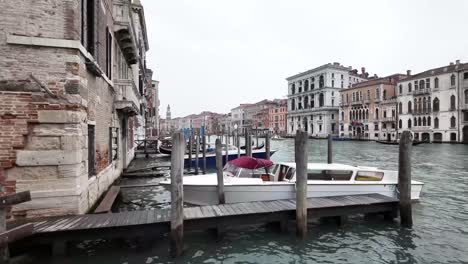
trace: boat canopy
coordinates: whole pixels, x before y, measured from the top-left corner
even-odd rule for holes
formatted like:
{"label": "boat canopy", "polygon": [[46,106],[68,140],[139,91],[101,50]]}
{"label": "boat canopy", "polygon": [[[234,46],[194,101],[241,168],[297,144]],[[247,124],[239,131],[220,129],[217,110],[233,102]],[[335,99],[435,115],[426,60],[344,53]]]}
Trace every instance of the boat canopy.
{"label": "boat canopy", "polygon": [[242,168],[249,169],[253,170],[272,166],[273,162],[269,160],[242,156],[242,157],[229,161],[228,163],[235,166]]}

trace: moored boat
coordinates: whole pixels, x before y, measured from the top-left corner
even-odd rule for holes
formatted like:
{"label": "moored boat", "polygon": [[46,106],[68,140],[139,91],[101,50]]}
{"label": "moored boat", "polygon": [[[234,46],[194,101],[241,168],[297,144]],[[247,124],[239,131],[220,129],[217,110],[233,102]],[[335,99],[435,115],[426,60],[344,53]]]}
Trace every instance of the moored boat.
{"label": "moored boat", "polygon": [[[392,145],[399,145],[399,142],[397,141],[387,141],[377,140],[376,142],[381,144]],[[423,141],[413,141],[412,144],[414,146],[424,143]]]}
{"label": "moored boat", "polygon": [[273,135],[271,138],[271,140],[275,140],[278,141],[287,139],[285,138],[284,138],[276,134],[277,135]]}
{"label": "moored boat", "polygon": [[[224,180],[225,202],[229,203],[286,199],[295,199],[296,192],[295,187],[296,174],[295,163],[283,163],[273,164],[269,161],[246,157],[242,157],[228,163],[224,169]],[[399,174],[395,171],[383,170],[373,167],[366,167],[335,164],[309,163],[307,167],[307,198],[320,197],[377,193],[392,197],[396,196],[396,189]],[[183,180],[184,186],[184,200],[189,203],[199,205],[218,204],[217,177],[215,172],[214,174],[194,176],[185,176]],[[412,180],[411,199],[418,200],[424,183]],[[170,186],[170,180],[161,181],[161,185]]]}

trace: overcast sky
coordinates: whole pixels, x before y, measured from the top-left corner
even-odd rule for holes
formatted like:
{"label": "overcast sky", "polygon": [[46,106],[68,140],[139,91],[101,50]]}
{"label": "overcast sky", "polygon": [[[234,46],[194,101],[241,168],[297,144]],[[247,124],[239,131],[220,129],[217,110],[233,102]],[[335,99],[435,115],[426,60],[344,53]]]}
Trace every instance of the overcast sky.
{"label": "overcast sky", "polygon": [[331,62],[336,62],[359,69],[364,66],[369,73],[381,76],[397,73],[405,73],[408,68],[414,73],[446,65],[457,59],[468,63],[468,1],[462,0],[379,1],[371,0],[365,1],[247,0],[141,0],[144,6],[149,40],[148,64],[155,72],[160,84],[161,117],[165,117],[166,107],[170,103],[173,117],[182,116],[205,110],[226,113],[241,103],[255,102],[264,99],[285,98],[287,91],[286,77]]}

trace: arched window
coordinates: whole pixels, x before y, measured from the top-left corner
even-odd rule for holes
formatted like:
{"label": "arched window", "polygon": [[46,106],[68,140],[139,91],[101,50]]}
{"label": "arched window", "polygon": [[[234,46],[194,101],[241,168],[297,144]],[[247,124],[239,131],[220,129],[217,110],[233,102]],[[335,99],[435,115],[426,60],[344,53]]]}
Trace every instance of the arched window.
{"label": "arched window", "polygon": [[386,118],[387,116],[387,112],[385,109],[383,112],[383,118]]}
{"label": "arched window", "polygon": [[307,117],[304,117],[303,120],[303,126],[306,133],[308,130],[308,126]]}
{"label": "arched window", "polygon": [[323,88],[324,86],[324,77],[322,74],[319,78],[319,88]]}
{"label": "arched window", "polygon": [[315,88],[315,79],[313,76],[311,79],[311,90]]}
{"label": "arched window", "polygon": [[[414,99],[414,112],[417,113],[418,111],[418,106],[417,99]],[[414,124],[415,126],[417,125],[415,124]]]}
{"label": "arched window", "polygon": [[420,116],[418,119],[418,126],[421,126],[422,124],[422,120]]}
{"label": "arched window", "polygon": [[439,79],[436,77],[434,80],[434,88],[439,88]]}
{"label": "arched window", "polygon": [[308,96],[304,96],[304,107],[306,110],[309,106],[309,97]]}
{"label": "arched window", "polygon": [[402,129],[402,120],[400,118],[399,123],[399,128]]}
{"label": "arched window", "polygon": [[436,116],[436,118],[434,118],[434,128],[439,128],[439,120]]}
{"label": "arched window", "polygon": [[431,118],[430,115],[427,119],[427,126],[431,126]]}
{"label": "arched window", "polygon": [[411,119],[408,119],[407,126],[408,124],[408,128],[411,128],[412,126]]}
{"label": "arched window", "polygon": [[344,112],[342,112],[341,115],[341,120],[344,120]]}
{"label": "arched window", "polygon": [[324,94],[322,93],[320,93],[319,98],[319,107],[323,107],[324,105]]}
{"label": "arched window", "polygon": [[410,101],[408,101],[408,113],[412,113],[412,102]]}
{"label": "arched window", "polygon": [[464,92],[464,95],[465,105],[468,104],[468,90],[467,88]]}
{"label": "arched window", "polygon": [[366,115],[365,119],[369,119],[369,111],[370,110],[366,109]]}
{"label": "arched window", "polygon": [[315,99],[313,93],[311,96],[311,101],[310,102],[311,108],[314,108],[315,106]]}
{"label": "arched window", "polygon": [[450,120],[450,126],[451,128],[455,128],[456,126],[456,119],[453,115]]}
{"label": "arched window", "polygon": [[418,101],[418,113],[421,113],[422,111],[422,105],[421,98],[419,98]]}
{"label": "arched window", "polygon": [[412,83],[410,83],[412,82],[408,83],[408,93],[411,93],[412,91]]}
{"label": "arched window", "polygon": [[424,80],[420,80],[419,85],[419,87],[421,90],[425,88],[425,84]]}
{"label": "arched window", "polygon": [[295,94],[295,85],[293,82],[291,89],[291,93],[294,94]]}
{"label": "arched window", "polygon": [[375,111],[375,119],[378,120],[379,120],[379,111],[378,107]]}
{"label": "arched window", "polygon": [[454,74],[452,74],[451,77],[451,86],[455,86],[456,80],[456,78]]}
{"label": "arched window", "polygon": [[298,92],[301,93],[302,91],[302,81],[299,82]]}
{"label": "arched window", "polygon": [[399,105],[398,109],[399,107],[398,111],[400,115],[401,114],[403,113],[402,104],[400,101]]}
{"label": "arched window", "polygon": [[310,81],[306,80],[304,82],[304,91],[308,91],[309,89],[309,82]]}
{"label": "arched window", "polygon": [[426,113],[427,109],[427,102],[425,96],[423,99],[423,112]]}
{"label": "arched window", "polygon": [[402,90],[403,90],[402,84],[400,84],[399,87],[399,94],[402,94]]}
{"label": "arched window", "polygon": [[302,98],[300,97],[298,97],[298,110],[301,110],[302,108]]}
{"label": "arched window", "polygon": [[422,121],[422,125],[425,126],[426,126],[426,117],[423,117]]}
{"label": "arched window", "polygon": [[353,120],[354,119],[352,111],[351,112],[350,110],[349,115],[350,120]]}
{"label": "arched window", "polygon": [[434,98],[433,103],[433,110],[437,112],[438,110],[439,112],[439,103],[440,103],[438,98],[436,98],[438,97]]}
{"label": "arched window", "polygon": [[450,109],[451,111],[455,110],[456,100],[455,95],[452,95],[450,98]]}
{"label": "arched window", "polygon": [[387,96],[387,91],[385,90],[383,90],[383,100],[386,100]]}
{"label": "arched window", "polygon": [[295,109],[295,99],[292,99],[291,102],[291,110],[294,111]]}
{"label": "arched window", "polygon": [[414,116],[414,126],[416,127],[418,125],[417,120],[416,116],[415,118]]}
{"label": "arched window", "polygon": [[362,118],[362,113],[360,109],[358,112],[358,119],[361,120]]}

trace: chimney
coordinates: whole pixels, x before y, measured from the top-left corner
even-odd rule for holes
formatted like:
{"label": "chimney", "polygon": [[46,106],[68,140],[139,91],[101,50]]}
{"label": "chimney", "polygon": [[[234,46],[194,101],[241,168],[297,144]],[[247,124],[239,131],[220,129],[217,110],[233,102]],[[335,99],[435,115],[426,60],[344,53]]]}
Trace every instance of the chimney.
{"label": "chimney", "polygon": [[333,65],[336,66],[340,66],[340,63],[338,62],[333,62]]}
{"label": "chimney", "polygon": [[453,66],[455,64],[452,62],[450,62],[450,66]]}
{"label": "chimney", "polygon": [[411,70],[407,70],[407,76],[411,76]]}
{"label": "chimney", "polygon": [[366,72],[365,70],[365,67],[362,67],[361,69],[361,73],[364,77]]}
{"label": "chimney", "polygon": [[460,60],[456,60],[456,65],[459,65],[460,64]]}

